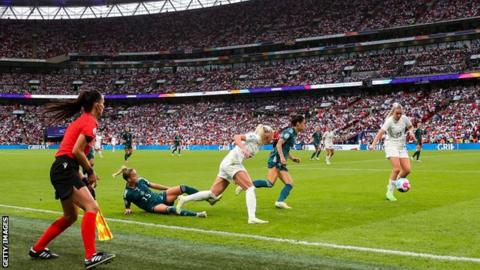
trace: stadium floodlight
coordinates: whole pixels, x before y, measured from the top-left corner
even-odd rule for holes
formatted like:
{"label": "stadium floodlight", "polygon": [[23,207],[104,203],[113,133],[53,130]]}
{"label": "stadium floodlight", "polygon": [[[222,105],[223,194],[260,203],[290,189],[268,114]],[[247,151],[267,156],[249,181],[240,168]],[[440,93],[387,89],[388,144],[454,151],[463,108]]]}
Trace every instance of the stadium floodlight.
{"label": "stadium floodlight", "polygon": [[[122,17],[144,15],[164,13],[204,8],[230,4],[248,1],[249,0],[162,0],[160,1],[150,1],[130,2],[120,1],[106,5],[80,5],[81,2],[74,2],[73,5],[60,5],[54,6],[48,5],[49,1],[42,5],[42,1],[38,1],[38,6],[23,5],[11,2],[4,2],[0,3],[0,19],[35,20],[47,20],[86,19],[99,18]],[[86,3],[90,3],[88,0]]]}

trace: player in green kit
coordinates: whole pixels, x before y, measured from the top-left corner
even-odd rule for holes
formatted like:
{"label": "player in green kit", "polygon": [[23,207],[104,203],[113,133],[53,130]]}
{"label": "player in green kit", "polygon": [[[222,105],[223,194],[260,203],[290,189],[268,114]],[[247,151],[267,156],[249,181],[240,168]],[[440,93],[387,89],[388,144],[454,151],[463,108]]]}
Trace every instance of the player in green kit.
{"label": "player in green kit", "polygon": [[132,148],[133,140],[133,136],[130,132],[130,129],[127,127],[121,135],[121,137],[124,142],[124,149],[125,153],[124,157],[125,163],[126,165],[128,162],[129,157],[132,155],[133,151],[133,146]]}
{"label": "player in green kit", "polygon": [[313,145],[314,143],[315,150],[310,159],[311,160],[313,160],[315,158],[317,160],[319,160],[319,156],[321,152],[321,141],[322,135],[320,131],[320,127],[316,126],[315,131],[312,136],[313,140]]}
{"label": "player in green kit", "polygon": [[180,146],[181,142],[181,138],[178,132],[175,133],[174,141],[173,150],[171,154],[172,154],[172,157],[177,150],[178,152],[177,156],[181,156],[181,148]]}
{"label": "player in green kit", "polygon": [[[127,182],[124,193],[125,215],[129,215],[133,212],[130,207],[132,203],[144,210],[151,213],[170,214],[195,217],[207,217],[206,212],[194,212],[182,209],[178,214],[176,209],[173,205],[179,195],[186,194],[190,195],[199,192],[195,188],[184,185],[169,187],[156,183],[150,182],[144,178],[139,177],[135,169],[123,166],[114,176],[122,174],[123,179]],[[162,192],[154,192],[149,188],[160,190]]]}
{"label": "player in green kit", "polygon": [[290,158],[293,162],[300,163],[300,158],[291,155],[290,150],[294,147],[297,134],[305,129],[306,122],[304,116],[300,115],[294,115],[291,119],[291,126],[282,130],[277,142],[274,142],[274,148],[270,154],[267,165],[269,170],[267,176],[267,180],[255,180],[253,183],[256,188],[271,188],[279,177],[285,185],[280,194],[275,204],[276,207],[282,209],[292,209],[285,202],[290,193],[293,188],[293,180],[287,169],[287,159]]}
{"label": "player in green kit", "polygon": [[424,131],[422,129],[421,123],[417,123],[417,129],[416,129],[414,134],[417,142],[416,147],[416,151],[411,158],[413,160],[415,157],[417,162],[420,162],[420,160],[419,160],[422,149],[422,136],[424,133]]}

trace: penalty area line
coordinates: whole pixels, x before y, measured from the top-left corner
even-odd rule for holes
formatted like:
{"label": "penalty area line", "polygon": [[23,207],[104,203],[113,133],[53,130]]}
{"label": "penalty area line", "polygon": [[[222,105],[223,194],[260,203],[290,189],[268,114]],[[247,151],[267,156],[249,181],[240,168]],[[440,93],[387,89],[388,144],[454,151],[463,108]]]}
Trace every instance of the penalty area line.
{"label": "penalty area line", "polygon": [[[348,245],[344,245],[322,242],[314,242],[292,239],[271,237],[251,234],[239,233],[223,231],[202,229],[197,228],[157,224],[122,219],[110,218],[106,218],[107,221],[111,222],[136,225],[166,229],[170,230],[185,231],[213,235],[229,237],[234,237],[246,239],[250,239],[269,242],[286,243],[296,245],[318,247],[329,249],[333,249],[355,251],[370,253],[393,255],[398,256],[413,257],[436,260],[447,261],[469,262],[480,263],[480,258],[465,257],[445,255],[438,255],[434,254],[395,250]],[[63,214],[62,212],[42,209],[38,209],[9,205],[0,204],[0,207],[19,210],[21,211],[54,214]]]}

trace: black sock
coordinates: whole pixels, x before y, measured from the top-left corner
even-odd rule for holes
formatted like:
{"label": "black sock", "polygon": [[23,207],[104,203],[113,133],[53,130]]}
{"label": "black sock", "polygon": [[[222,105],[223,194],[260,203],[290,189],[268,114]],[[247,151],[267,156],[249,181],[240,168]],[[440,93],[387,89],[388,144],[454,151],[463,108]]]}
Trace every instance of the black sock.
{"label": "black sock", "polygon": [[418,161],[421,153],[420,151],[416,151],[418,152],[417,157],[417,159]]}
{"label": "black sock", "polygon": [[317,159],[318,158],[321,152],[321,150],[319,150],[316,155]]}
{"label": "black sock", "polygon": [[310,159],[313,159],[316,154],[316,152],[314,152],[311,157]]}

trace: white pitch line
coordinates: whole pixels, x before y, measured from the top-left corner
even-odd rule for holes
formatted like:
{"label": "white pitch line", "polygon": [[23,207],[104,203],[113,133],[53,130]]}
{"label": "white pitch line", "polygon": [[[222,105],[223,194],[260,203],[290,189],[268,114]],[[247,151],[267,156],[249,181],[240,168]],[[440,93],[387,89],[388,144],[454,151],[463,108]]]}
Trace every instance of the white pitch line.
{"label": "white pitch line", "polygon": [[[319,166],[313,167],[303,167],[302,170],[322,170],[353,171],[372,171],[377,172],[375,171],[383,172],[383,171],[387,172],[391,172],[391,169],[384,169],[362,168],[346,168],[324,167],[317,167]],[[412,172],[427,173],[480,173],[480,170],[412,170]]]}
{"label": "white pitch line", "polygon": [[[173,230],[186,231],[205,234],[233,237],[271,242],[287,243],[296,245],[320,247],[324,248],[345,250],[366,252],[373,253],[394,255],[401,256],[425,258],[426,259],[449,261],[468,262],[480,263],[480,258],[464,257],[458,256],[440,255],[407,251],[391,250],[387,249],[363,247],[359,246],[332,244],[334,243],[315,242],[311,242],[300,240],[282,238],[278,238],[258,235],[221,231],[202,229],[197,228],[158,224],[141,222],[114,218],[106,218],[107,221],[127,224],[131,224],[166,229]],[[25,211],[54,214],[62,214],[62,212],[58,211],[47,210],[0,204],[0,207],[8,208]]]}

